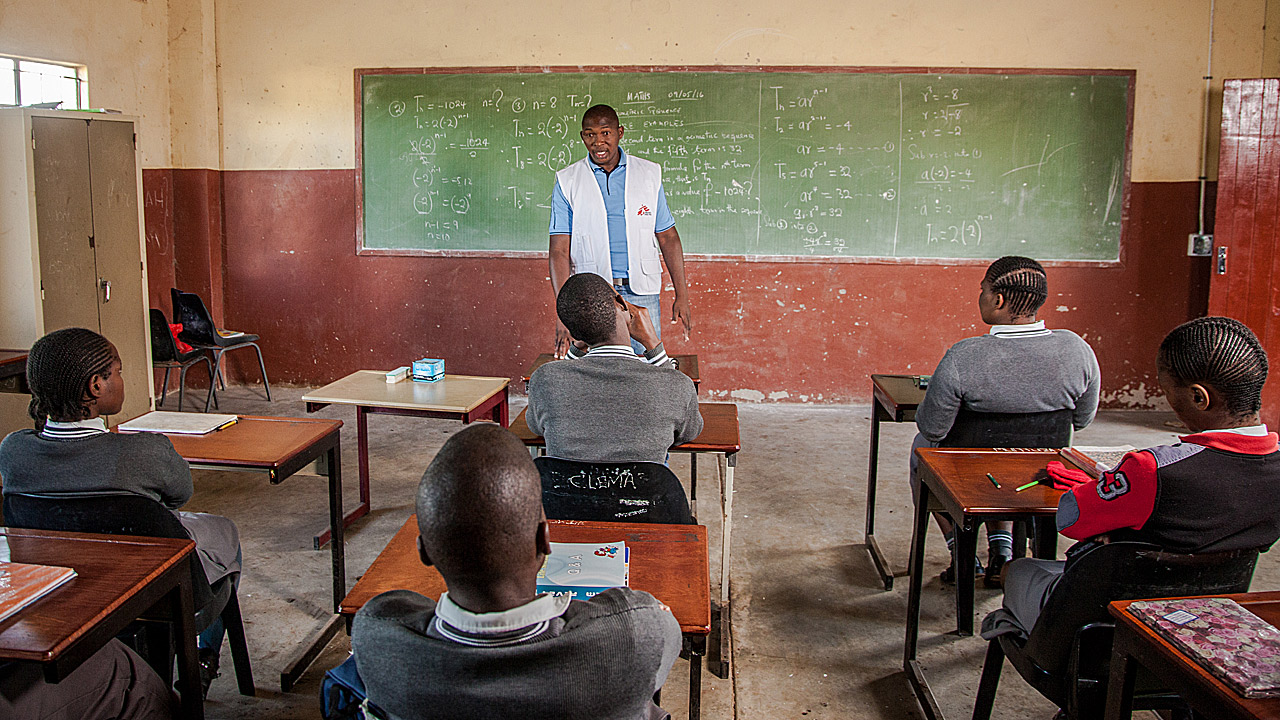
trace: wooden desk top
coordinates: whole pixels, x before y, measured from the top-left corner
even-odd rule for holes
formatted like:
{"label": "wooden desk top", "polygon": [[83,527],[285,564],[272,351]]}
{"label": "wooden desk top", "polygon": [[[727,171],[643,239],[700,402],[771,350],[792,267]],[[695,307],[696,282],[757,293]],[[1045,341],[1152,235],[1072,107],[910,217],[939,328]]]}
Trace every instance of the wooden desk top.
{"label": "wooden desk top", "polygon": [[[676,360],[678,369],[689,377],[697,386],[700,382],[700,376],[698,355],[694,354],[669,355]],[[553,353],[541,353],[535,360],[522,377],[523,381],[527,383],[534,371],[543,365],[555,360]]]}
{"label": "wooden desk top", "polygon": [[[710,593],[706,527],[698,525],[637,524],[550,520],[551,540],[558,542],[604,542],[625,541],[630,549],[630,587],[649,592],[671,608],[684,633],[708,634],[710,626]],[[408,589],[436,599],[447,587],[437,569],[421,565],[416,544],[418,533],[416,515],[412,515],[404,524],[342,602],[340,612],[345,615],[353,615],[374,596],[393,589]]]}
{"label": "wooden desk top", "polygon": [[[1175,648],[1144,623],[1126,612],[1132,601],[1111,602],[1107,610],[1116,620],[1118,626],[1123,626],[1137,635],[1145,645],[1167,661],[1173,663],[1193,681],[1207,691],[1218,701],[1229,707],[1241,716],[1271,720],[1280,719],[1280,698],[1248,699],[1241,696],[1191,659]],[[1280,626],[1280,591],[1225,595],[1274,626]]]}
{"label": "wooden desk top", "polygon": [[205,435],[189,435],[167,434],[179,455],[191,463],[196,464],[276,470],[331,435],[337,433],[343,424],[340,420],[309,418],[242,416],[235,424]]}
{"label": "wooden desk top", "polygon": [[396,383],[385,383],[385,371],[361,370],[302,396],[305,402],[464,413],[471,411],[508,386],[509,380],[505,378],[446,374],[442,380],[433,383],[415,382],[409,379]]}
{"label": "wooden desk top", "polygon": [[[699,409],[704,421],[704,428],[698,437],[690,442],[671,447],[671,451],[694,453],[704,452],[733,453],[740,451],[740,439],[737,406],[732,403],[699,403]],[[545,447],[545,438],[535,434],[529,429],[526,418],[527,407],[521,411],[509,428],[526,446]]]}
{"label": "wooden desk top", "polygon": [[[923,479],[942,504],[952,511],[974,516],[1041,515],[1054,515],[1062,492],[1047,485],[1038,485],[1022,492],[1016,492],[1016,488],[1044,475],[1043,471],[1050,460],[1064,461],[1057,450],[1011,451],[933,448],[919,448],[918,452]],[[1002,486],[998,489],[985,477],[990,472]]]}
{"label": "wooden desk top", "polygon": [[924,398],[926,390],[918,387],[915,382],[916,375],[871,374],[874,400],[887,410],[896,422],[909,422],[915,419],[915,411]]}
{"label": "wooden desk top", "polygon": [[0,659],[48,662],[56,659],[72,644],[160,574],[185,558],[195,548],[192,540],[96,535],[0,527],[0,557],[15,562],[73,567],[79,575],[0,624]]}

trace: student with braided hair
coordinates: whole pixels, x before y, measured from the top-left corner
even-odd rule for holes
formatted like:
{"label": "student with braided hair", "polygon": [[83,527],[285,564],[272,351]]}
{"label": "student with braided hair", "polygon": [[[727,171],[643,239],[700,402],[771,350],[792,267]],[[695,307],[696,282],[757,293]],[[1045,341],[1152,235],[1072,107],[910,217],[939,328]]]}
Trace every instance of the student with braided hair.
{"label": "student with braided hair", "polygon": [[[125,398],[120,358],[114,346],[100,334],[84,328],[69,328],[51,332],[32,345],[27,362],[27,377],[32,397],[29,410],[37,429],[13,432],[0,443],[0,472],[4,495],[83,497],[129,493],[151,498],[173,511],[196,544],[197,555],[210,583],[242,570],[238,530],[232,521],[217,515],[179,511],[194,493],[189,466],[164,435],[148,433],[124,434],[108,433],[104,416],[120,413]],[[224,627],[218,619],[198,638],[205,693],[216,674]]]}
{"label": "student with braided hair", "polygon": [[[949,434],[961,407],[980,412],[1029,413],[1071,409],[1076,430],[1091,423],[1098,405],[1100,381],[1098,364],[1090,346],[1074,332],[1062,329],[1049,330],[1036,315],[1048,296],[1046,271],[1037,261],[1025,257],[1005,256],[990,264],[982,281],[977,305],[983,322],[991,326],[988,334],[961,340],[948,350],[930,379],[925,398],[917,410],[916,423],[919,431],[912,448],[909,473],[914,493],[918,487],[915,448],[936,446]],[[1012,557],[1012,522],[992,522],[987,524],[988,560],[983,584],[999,588],[1001,567]],[[954,550],[953,523],[942,513],[934,517],[947,537],[948,546]],[[955,559],[942,576],[944,582],[954,581]]]}
{"label": "student with braided hair", "polygon": [[[1050,474],[1058,485],[1071,487],[1060,499],[1056,515],[1059,533],[1076,540],[1127,540],[1154,543],[1171,552],[1190,553],[1269,548],[1280,536],[1280,457],[1279,437],[1260,422],[1261,392],[1268,373],[1268,357],[1253,333],[1239,321],[1223,317],[1204,317],[1178,326],[1163,340],[1157,355],[1157,381],[1177,416],[1191,431],[1177,443],[1128,453],[1113,471],[1105,472],[1099,480],[1050,462]],[[1062,575],[1065,562],[1019,558],[1006,567],[1004,607],[984,620],[983,635],[988,639],[1005,632],[1029,632]]]}

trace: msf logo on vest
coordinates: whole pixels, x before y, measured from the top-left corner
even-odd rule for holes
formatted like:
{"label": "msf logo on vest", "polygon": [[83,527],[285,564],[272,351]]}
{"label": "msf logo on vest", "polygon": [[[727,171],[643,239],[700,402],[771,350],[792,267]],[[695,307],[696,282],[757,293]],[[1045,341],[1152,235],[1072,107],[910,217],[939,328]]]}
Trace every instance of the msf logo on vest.
{"label": "msf logo on vest", "polygon": [[638,209],[637,216],[652,216],[652,211],[645,205],[643,205]]}

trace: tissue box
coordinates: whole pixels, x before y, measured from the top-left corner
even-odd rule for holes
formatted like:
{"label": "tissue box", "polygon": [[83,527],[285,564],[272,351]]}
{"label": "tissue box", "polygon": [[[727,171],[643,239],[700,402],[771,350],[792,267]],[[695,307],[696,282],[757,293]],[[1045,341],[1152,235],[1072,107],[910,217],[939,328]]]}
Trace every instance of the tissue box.
{"label": "tissue box", "polygon": [[424,358],[413,362],[411,376],[414,381],[421,382],[434,382],[443,378],[444,374],[444,359],[438,359]]}

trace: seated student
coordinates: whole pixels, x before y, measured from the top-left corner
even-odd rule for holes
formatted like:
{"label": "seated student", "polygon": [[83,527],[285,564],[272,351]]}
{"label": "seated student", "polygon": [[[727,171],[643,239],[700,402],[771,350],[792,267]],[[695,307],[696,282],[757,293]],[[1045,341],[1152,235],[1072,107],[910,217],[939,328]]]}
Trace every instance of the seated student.
{"label": "seated student", "polygon": [[169,720],[175,716],[176,705],[173,694],[150,666],[120,641],[113,639],[82,663],[59,683],[46,683],[41,665],[33,663],[0,663],[0,718],[8,720]]}
{"label": "seated student", "polygon": [[[217,515],[178,511],[194,493],[189,466],[164,435],[150,433],[120,434],[107,432],[104,416],[121,412],[125,390],[121,373],[121,361],[115,348],[105,337],[85,328],[69,328],[51,332],[32,345],[27,362],[27,377],[32,397],[28,411],[37,429],[15,431],[0,442],[0,472],[4,496],[21,495],[81,497],[130,493],[154,499],[173,511],[196,544],[196,551],[207,578],[212,583],[241,570],[241,553],[237,529],[232,521]],[[199,636],[201,670],[205,693],[217,670],[224,628],[219,618]]]}
{"label": "seated student", "polygon": [[681,646],[680,627],[667,608],[647,593],[623,588],[610,589],[586,601],[536,594],[536,576],[550,550],[549,529],[542,509],[540,476],[522,443],[505,428],[484,424],[470,426],[448,440],[423,474],[416,501],[421,561],[438,569],[448,587],[437,602],[407,590],[388,591],[370,600],[354,617],[352,650],[370,702],[399,720],[491,718],[578,718],[585,720],[664,718],[668,715],[654,703],[654,694],[662,687]]}
{"label": "seated student", "polygon": [[[584,462],[627,462],[642,461],[665,463],[669,447],[697,438],[703,426],[693,381],[674,367],[656,337],[647,310],[627,304],[604,278],[587,272],[571,276],[562,287],[557,298],[557,314],[574,338],[590,346],[582,359],[546,363],[529,377],[526,419],[531,430],[545,437],[548,456]],[[634,337],[647,349],[643,358],[632,353],[628,337]]]}
{"label": "seated student", "polygon": [[[1280,451],[1277,435],[1260,422],[1261,394],[1268,373],[1268,357],[1253,333],[1239,321],[1223,317],[1205,317],[1178,326],[1164,338],[1157,355],[1158,382],[1177,416],[1192,431],[1177,443],[1128,453],[1116,468],[1096,480],[1080,472],[1051,467],[1054,478],[1075,486],[1059,500],[1056,519],[1059,532],[1073,539],[1148,541],[1176,553],[1215,552],[1254,548],[1267,549],[1280,537]],[[1023,633],[1029,632],[1063,574],[1065,562],[1021,558],[1006,566],[1004,606]],[[993,636],[1014,628],[999,630],[984,623],[984,636]]]}
{"label": "seated student", "polygon": [[[948,350],[931,377],[925,396],[916,413],[917,434],[910,457],[910,477],[914,493],[918,487],[916,448],[936,446],[949,434],[961,407],[980,412],[1025,413],[1073,409],[1073,426],[1080,430],[1092,421],[1098,405],[1100,381],[1098,364],[1090,346],[1071,330],[1048,330],[1036,314],[1048,296],[1046,272],[1034,259],[1008,255],[991,263],[982,282],[977,304],[983,322],[992,326],[988,334],[961,340]],[[1012,556],[1012,522],[987,522],[988,562],[983,584],[998,588],[1001,568]],[[944,514],[934,515],[947,538],[948,547],[954,552],[953,524]],[[943,573],[944,582],[953,581],[954,562]]]}

